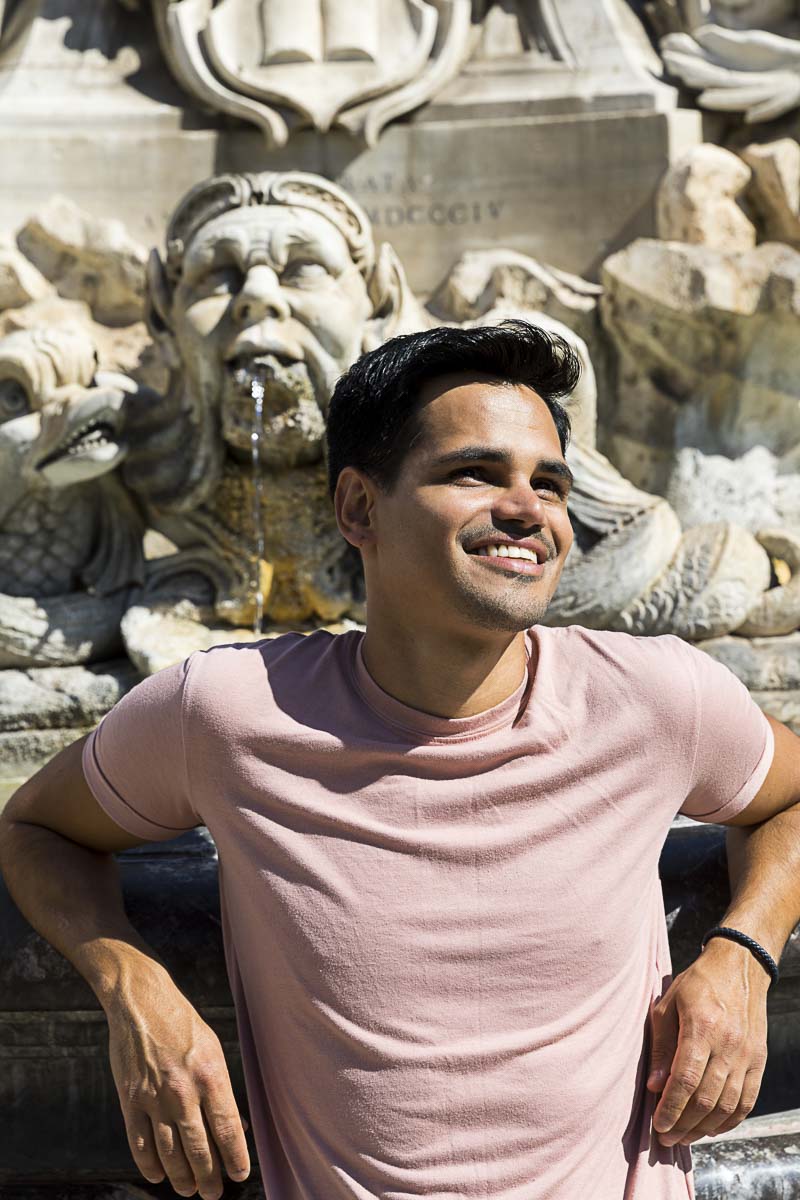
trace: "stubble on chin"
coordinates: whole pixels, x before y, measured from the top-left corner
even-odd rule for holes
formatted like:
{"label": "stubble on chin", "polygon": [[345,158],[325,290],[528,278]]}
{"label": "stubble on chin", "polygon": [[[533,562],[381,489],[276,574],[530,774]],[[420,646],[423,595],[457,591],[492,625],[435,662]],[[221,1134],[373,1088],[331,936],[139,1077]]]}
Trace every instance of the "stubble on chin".
{"label": "stubble on chin", "polygon": [[495,595],[470,583],[461,586],[458,606],[461,616],[481,628],[499,632],[520,632],[540,622],[546,613],[552,598],[552,590],[543,591],[544,582],[541,577],[517,576],[507,581],[509,588],[503,595]]}

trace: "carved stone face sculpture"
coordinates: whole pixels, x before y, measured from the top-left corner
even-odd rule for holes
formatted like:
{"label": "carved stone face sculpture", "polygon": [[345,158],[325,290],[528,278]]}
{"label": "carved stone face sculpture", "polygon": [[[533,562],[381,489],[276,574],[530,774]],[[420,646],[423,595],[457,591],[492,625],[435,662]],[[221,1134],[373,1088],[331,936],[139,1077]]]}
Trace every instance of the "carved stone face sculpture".
{"label": "carved stone face sculpture", "polygon": [[323,412],[335,380],[360,352],[364,327],[372,311],[364,278],[353,260],[344,237],[324,216],[292,206],[237,209],[217,217],[201,229],[186,249],[181,280],[174,294],[172,317],[177,347],[191,388],[208,397],[220,396],[223,437],[232,451],[249,457],[253,421],[252,380],[260,375],[265,387],[263,433],[260,442],[262,462],[275,466],[318,459],[324,430]]}
{"label": "carved stone face sculpture", "polygon": [[181,452],[193,458],[178,485],[175,465],[161,464],[161,487],[170,507],[169,488],[184,510],[206,500],[220,474],[222,456],[249,462],[254,424],[253,380],[260,379],[264,386],[263,420],[258,423],[260,460],[266,466],[279,469],[321,459],[325,412],[334,381],[364,350],[400,330],[400,315],[414,304],[393,251],[386,245],[376,254],[366,214],[336,186],[309,174],[221,176],[197,186],[179,205],[168,229],[166,263],[153,254],[150,269],[150,324],[182,393],[175,413],[164,412],[164,421],[174,420],[179,407],[192,427]]}

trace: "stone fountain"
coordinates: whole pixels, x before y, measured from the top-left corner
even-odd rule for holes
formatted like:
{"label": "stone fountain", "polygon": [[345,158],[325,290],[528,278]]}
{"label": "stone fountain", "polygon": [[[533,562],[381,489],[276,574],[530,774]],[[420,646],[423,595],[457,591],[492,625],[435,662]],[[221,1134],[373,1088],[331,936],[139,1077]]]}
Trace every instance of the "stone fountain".
{"label": "stone fountain", "polygon": [[[334,380],[363,352],[404,331],[523,317],[569,338],[584,366],[571,406],[574,548],[547,621],[683,637],[732,667],[765,710],[800,728],[800,387],[793,359],[800,305],[800,145],[784,125],[774,139],[701,143],[699,114],[659,77],[660,60],[624,0],[597,0],[590,22],[577,3],[402,0],[324,6],[307,27],[291,21],[283,1],[103,0],[92,18],[75,2],[0,4],[0,139],[14,185],[0,204],[0,780],[20,779],[91,726],[142,676],[212,645],[299,630],[348,628],[366,621],[360,562],[338,534],[327,494],[322,435]],[[17,1114],[11,1160],[0,1159],[2,1195],[126,1189],[133,1178],[105,1062],[102,1018],[80,980],[29,929],[0,896],[0,1052],[13,1066],[0,1076],[0,1104]],[[217,933],[215,847],[201,834],[120,856],[131,911],[237,1060],[235,1033]],[[699,103],[756,118],[728,77],[749,62],[792,71],[793,5],[666,2],[643,5],[671,76],[697,89],[700,66],[716,71]],[[800,1060],[797,946],[792,941],[773,1002],[773,1056],[762,1105],[768,1132],[698,1152],[700,1194],[710,1197],[736,1154],[760,1164],[768,1136],[789,1143],[800,1122],[768,1115],[800,1104],[791,1091]],[[672,831],[662,864],[678,968],[726,901],[720,831],[681,826]],[[61,104],[59,156],[34,84],[44,67]],[[20,165],[20,120],[55,190],[43,196]],[[48,1128],[81,1128],[91,1170],[55,1135],[44,1150],[32,1110]],[[65,1126],[61,1105],[80,1088],[97,1097],[91,1131],[73,1104]],[[787,78],[768,80],[784,90],[758,111],[791,113]],[[97,125],[86,140],[87,93],[94,97]],[[131,160],[153,186],[134,187]]]}

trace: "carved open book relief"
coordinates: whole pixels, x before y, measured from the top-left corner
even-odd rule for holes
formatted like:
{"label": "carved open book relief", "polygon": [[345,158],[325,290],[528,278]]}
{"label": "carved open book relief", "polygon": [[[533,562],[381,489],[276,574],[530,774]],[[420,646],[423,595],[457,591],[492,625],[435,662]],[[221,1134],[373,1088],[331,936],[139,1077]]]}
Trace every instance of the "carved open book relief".
{"label": "carved open book relief", "polygon": [[376,62],[380,53],[379,0],[262,0],[261,15],[264,36],[263,65],[297,62],[352,61]]}

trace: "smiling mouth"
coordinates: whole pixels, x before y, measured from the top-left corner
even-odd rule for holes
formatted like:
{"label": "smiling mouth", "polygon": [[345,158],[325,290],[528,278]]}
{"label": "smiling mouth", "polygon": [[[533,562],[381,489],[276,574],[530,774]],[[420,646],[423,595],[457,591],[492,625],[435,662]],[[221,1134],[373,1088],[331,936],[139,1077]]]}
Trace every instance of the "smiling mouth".
{"label": "smiling mouth", "polygon": [[485,545],[467,553],[472,557],[477,558],[490,569],[497,570],[509,574],[537,577],[542,576],[544,569],[544,563],[539,561],[536,553],[528,549],[505,545]]}

